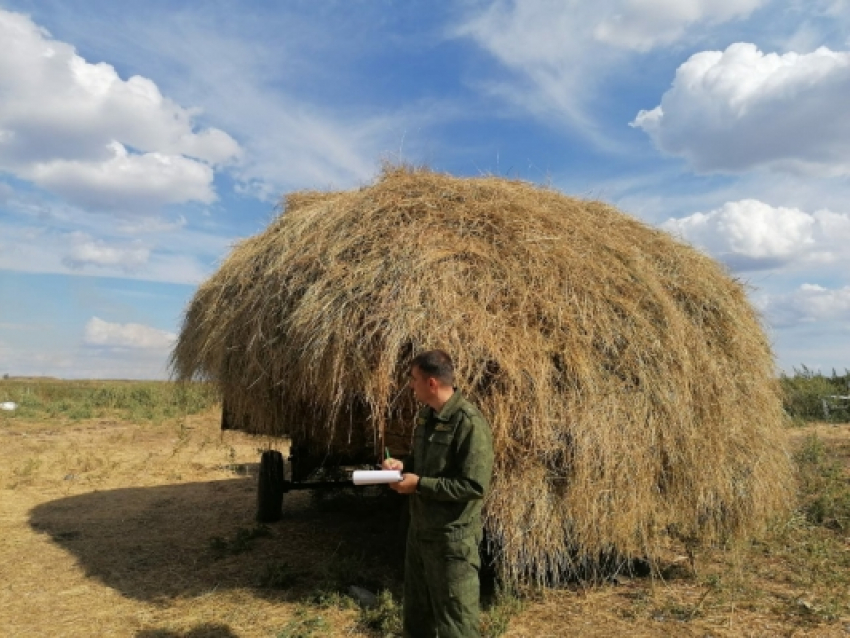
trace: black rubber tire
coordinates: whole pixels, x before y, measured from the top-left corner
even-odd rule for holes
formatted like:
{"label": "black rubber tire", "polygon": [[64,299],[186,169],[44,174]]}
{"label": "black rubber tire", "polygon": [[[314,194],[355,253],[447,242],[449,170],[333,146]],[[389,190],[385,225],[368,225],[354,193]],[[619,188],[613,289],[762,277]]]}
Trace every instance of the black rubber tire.
{"label": "black rubber tire", "polygon": [[275,522],[281,519],[285,477],[283,456],[280,452],[273,450],[267,450],[262,454],[260,463],[257,494],[258,498],[257,521],[263,523]]}

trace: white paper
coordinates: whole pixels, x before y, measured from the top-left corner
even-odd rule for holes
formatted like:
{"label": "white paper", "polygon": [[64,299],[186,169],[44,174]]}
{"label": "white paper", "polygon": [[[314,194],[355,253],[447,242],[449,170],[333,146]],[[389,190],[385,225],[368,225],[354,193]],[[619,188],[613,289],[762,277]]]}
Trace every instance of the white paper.
{"label": "white paper", "polygon": [[402,478],[400,470],[355,470],[352,474],[352,480],[355,485],[369,485],[384,484],[400,482]]}
{"label": "white paper", "polygon": [[16,410],[17,406],[17,404],[13,402],[3,402],[1,403],[0,404],[0,409],[7,411],[12,411]]}

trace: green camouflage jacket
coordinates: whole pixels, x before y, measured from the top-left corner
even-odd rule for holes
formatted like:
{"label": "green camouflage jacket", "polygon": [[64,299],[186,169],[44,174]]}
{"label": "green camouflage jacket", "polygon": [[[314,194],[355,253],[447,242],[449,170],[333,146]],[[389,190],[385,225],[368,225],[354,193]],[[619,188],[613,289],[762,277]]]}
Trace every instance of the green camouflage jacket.
{"label": "green camouflage jacket", "polygon": [[494,457],[491,431],[486,419],[476,407],[467,401],[459,391],[455,392],[438,414],[431,407],[424,407],[417,413],[412,460],[404,470],[415,473],[421,478],[416,492],[410,496],[411,530],[418,538],[442,538],[459,539],[473,534],[480,535],[482,502],[491,480]]}

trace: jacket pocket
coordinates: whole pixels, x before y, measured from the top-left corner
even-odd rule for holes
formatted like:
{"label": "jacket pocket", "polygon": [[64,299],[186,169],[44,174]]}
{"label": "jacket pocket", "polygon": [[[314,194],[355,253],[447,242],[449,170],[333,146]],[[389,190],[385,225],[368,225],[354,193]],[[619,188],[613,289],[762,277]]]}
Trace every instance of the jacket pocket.
{"label": "jacket pocket", "polygon": [[451,445],[453,441],[453,432],[433,432],[430,436],[427,444],[426,463],[427,474],[430,476],[439,476],[445,469],[449,462],[449,458],[451,454]]}

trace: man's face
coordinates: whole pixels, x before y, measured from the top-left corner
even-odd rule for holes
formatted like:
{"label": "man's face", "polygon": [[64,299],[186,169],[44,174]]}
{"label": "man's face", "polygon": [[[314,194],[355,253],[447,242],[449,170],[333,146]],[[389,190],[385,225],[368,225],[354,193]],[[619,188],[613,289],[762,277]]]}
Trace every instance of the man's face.
{"label": "man's face", "polygon": [[409,385],[413,392],[414,398],[421,403],[427,403],[427,400],[431,397],[433,390],[430,378],[424,375],[418,366],[412,366],[410,374],[410,380]]}

